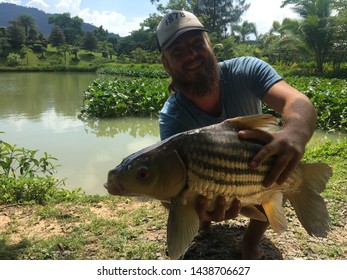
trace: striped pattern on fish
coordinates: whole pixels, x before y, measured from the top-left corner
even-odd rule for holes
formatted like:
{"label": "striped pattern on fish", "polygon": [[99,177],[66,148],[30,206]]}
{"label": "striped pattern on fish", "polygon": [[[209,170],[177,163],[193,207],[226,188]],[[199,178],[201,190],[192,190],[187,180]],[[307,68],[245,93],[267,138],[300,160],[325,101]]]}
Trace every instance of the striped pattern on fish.
{"label": "striped pattern on fish", "polygon": [[[288,198],[303,226],[310,235],[319,236],[326,236],[329,230],[329,217],[324,200],[320,194],[325,188],[327,182],[332,173],[330,167],[324,163],[300,164],[291,174],[287,181],[281,185],[274,184],[268,188],[262,187],[262,181],[274,163],[274,159],[270,158],[255,170],[251,170],[248,165],[254,154],[262,148],[261,144],[239,139],[237,131],[243,129],[263,129],[276,125],[277,121],[270,115],[255,115],[231,119],[218,124],[177,134],[165,140],[137,152],[124,159],[119,166],[109,172],[108,181],[105,186],[110,194],[119,195],[142,195],[165,201],[171,202],[168,220],[167,239],[170,259],[177,259],[182,255],[198,231],[199,221],[195,208],[195,200],[198,193],[206,196],[208,200],[207,208],[212,210],[216,198],[221,195],[225,197],[229,206],[236,197],[241,203],[241,214],[251,218],[263,221],[268,220],[273,230],[278,233],[282,233],[287,225],[282,205],[284,196]],[[262,205],[266,216],[254,206]]]}

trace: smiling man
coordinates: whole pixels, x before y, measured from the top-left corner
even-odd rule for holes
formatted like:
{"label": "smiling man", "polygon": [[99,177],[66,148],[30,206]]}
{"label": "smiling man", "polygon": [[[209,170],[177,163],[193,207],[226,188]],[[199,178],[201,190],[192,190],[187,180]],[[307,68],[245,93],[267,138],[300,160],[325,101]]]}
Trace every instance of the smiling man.
{"label": "smiling man", "polygon": [[[263,182],[264,187],[268,187],[275,183],[282,184],[297,165],[303,155],[306,145],[313,133],[316,121],[316,111],[308,98],[285,82],[270,65],[259,59],[252,57],[245,57],[235,58],[218,63],[215,56],[208,36],[208,32],[195,15],[186,11],[174,11],[164,16],[157,28],[157,37],[163,66],[172,79],[169,90],[173,92],[164,105],[160,113],[160,134],[162,140],[175,134],[188,130],[218,123],[228,118],[261,113],[261,101],[282,115],[283,125],[281,129],[270,134],[259,130],[246,130],[238,132],[241,139],[256,140],[265,145],[254,157],[248,166],[255,169],[263,162],[273,155],[276,159],[274,166]],[[200,231],[205,232],[209,228],[211,221],[220,221],[237,216],[240,206],[236,201],[230,209],[225,209],[225,201],[222,197],[217,200],[214,212],[204,211],[205,200],[202,196],[197,200],[196,207],[200,220]],[[243,241],[243,259],[259,259],[261,255],[259,247],[263,235],[269,223],[251,220]]]}

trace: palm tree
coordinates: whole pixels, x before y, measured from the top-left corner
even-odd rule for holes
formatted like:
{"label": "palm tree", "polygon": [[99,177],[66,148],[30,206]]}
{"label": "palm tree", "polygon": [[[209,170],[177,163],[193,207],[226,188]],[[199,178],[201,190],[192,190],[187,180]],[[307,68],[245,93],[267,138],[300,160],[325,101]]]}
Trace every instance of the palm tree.
{"label": "palm tree", "polygon": [[318,73],[323,71],[323,64],[325,59],[328,55],[331,38],[331,32],[328,27],[329,23],[329,17],[331,16],[334,0],[284,0],[281,7],[292,4],[294,5],[293,10],[303,18],[303,21],[298,21],[298,27],[295,31],[293,28],[293,22],[288,22],[291,24],[282,24],[283,29],[291,30],[296,35],[300,36],[314,56]]}
{"label": "palm tree", "polygon": [[19,24],[20,25],[24,27],[25,31],[26,42],[27,40],[28,42],[29,35],[29,31],[32,30],[37,30],[36,23],[32,16],[28,14],[22,14],[18,16],[17,21]]}
{"label": "palm tree", "polygon": [[20,51],[20,53],[24,55],[26,58],[26,63],[28,66],[29,62],[29,54],[27,53],[32,52],[32,49],[27,46],[24,44],[22,44]]}
{"label": "palm tree", "polygon": [[254,34],[257,39],[257,32],[256,27],[254,23],[251,23],[247,21],[243,21],[241,25],[233,25],[233,30],[239,33],[241,37],[242,42],[245,42],[246,40],[246,36],[252,34]]}

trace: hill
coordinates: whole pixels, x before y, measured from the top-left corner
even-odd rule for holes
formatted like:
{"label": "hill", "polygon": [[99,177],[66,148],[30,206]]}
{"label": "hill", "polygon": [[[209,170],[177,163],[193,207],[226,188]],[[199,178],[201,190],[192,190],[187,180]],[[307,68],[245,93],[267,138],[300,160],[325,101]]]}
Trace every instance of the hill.
{"label": "hill", "polygon": [[[23,14],[27,14],[31,15],[37,24],[39,31],[45,36],[49,36],[52,26],[53,25],[48,23],[48,18],[55,14],[50,14],[35,8],[26,7],[8,3],[0,3],[0,26],[4,26],[6,27],[11,25],[9,21],[17,19],[19,15]],[[93,25],[87,23],[83,23],[82,30],[87,31],[92,31],[98,28]]]}

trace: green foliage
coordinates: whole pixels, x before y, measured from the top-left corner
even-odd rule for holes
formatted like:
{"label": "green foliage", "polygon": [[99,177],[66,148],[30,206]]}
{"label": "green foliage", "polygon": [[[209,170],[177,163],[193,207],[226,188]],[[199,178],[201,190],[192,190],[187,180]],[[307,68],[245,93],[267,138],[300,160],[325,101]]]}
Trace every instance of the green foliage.
{"label": "green foliage", "polygon": [[81,114],[81,118],[94,117],[99,117],[103,118],[108,117],[135,116],[146,116],[157,115],[163,104],[168,97],[167,90],[168,81],[164,79],[147,78],[129,79],[117,79],[110,81],[104,79],[98,78],[90,85],[85,93],[83,107]]}
{"label": "green foliage", "polygon": [[53,161],[58,160],[47,153],[46,152],[42,158],[37,157],[37,151],[23,148],[19,148],[15,145],[11,145],[5,142],[0,142],[0,203],[14,203],[33,202],[43,204],[50,200],[56,200],[61,201],[76,198],[79,193],[79,189],[69,191],[57,188],[61,183],[60,181],[52,177],[53,173],[55,173],[55,167],[52,162]]}
{"label": "green foliage", "polygon": [[[288,76],[285,79],[288,83],[301,92],[308,96],[315,107],[317,111],[318,117],[317,124],[318,128],[332,131],[337,130],[347,132],[347,81],[343,79],[328,79],[328,78]],[[274,112],[265,107],[264,112],[274,113]]]}
{"label": "green foliage", "polygon": [[20,64],[21,60],[20,55],[16,53],[10,53],[7,57],[7,62],[8,66],[16,66]]}
{"label": "green foliage", "polygon": [[333,171],[333,175],[329,182],[324,194],[326,198],[330,198],[340,200],[345,204],[347,200],[347,176],[346,172],[347,168],[347,138],[342,138],[334,142],[330,140],[324,142],[318,145],[309,145],[305,152],[303,159],[304,162],[324,162],[330,165]]}

